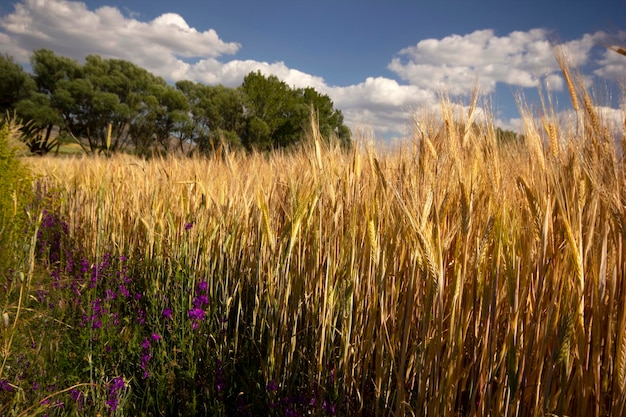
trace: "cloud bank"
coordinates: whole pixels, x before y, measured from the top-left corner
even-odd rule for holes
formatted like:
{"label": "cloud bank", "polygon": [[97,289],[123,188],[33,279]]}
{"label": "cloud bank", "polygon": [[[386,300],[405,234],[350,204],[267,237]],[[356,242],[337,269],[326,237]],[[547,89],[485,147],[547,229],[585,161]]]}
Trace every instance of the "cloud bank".
{"label": "cloud bank", "polygon": [[[90,54],[128,60],[172,82],[183,79],[236,87],[250,71],[275,75],[290,85],[298,87],[310,86],[332,98],[336,107],[342,110],[348,126],[372,128],[378,135],[400,134],[405,131],[415,109],[436,106],[438,93],[444,91],[453,95],[467,95],[477,86],[483,94],[494,94],[499,83],[514,88],[536,88],[543,78],[554,92],[563,90],[563,83],[553,52],[552,34],[544,29],[516,31],[500,36],[490,29],[480,30],[464,35],[452,35],[439,39],[424,39],[391,55],[387,69],[397,76],[399,80],[373,75],[355,85],[341,86],[328,85],[323,78],[286,66],[284,62],[267,62],[233,59],[242,46],[238,43],[225,41],[212,29],[203,30],[190,27],[183,16],[175,13],[166,13],[150,21],[142,21],[131,15],[124,15],[118,8],[105,6],[90,11],[84,3],[64,0],[23,0],[14,6],[14,10],[0,18],[0,52],[13,56],[18,62],[27,63],[32,50],[47,48],[80,61]],[[599,31],[563,44],[573,62],[580,66],[590,64],[593,46],[607,37]],[[594,75],[607,78],[623,77],[626,72],[626,58],[605,49],[592,71]]]}

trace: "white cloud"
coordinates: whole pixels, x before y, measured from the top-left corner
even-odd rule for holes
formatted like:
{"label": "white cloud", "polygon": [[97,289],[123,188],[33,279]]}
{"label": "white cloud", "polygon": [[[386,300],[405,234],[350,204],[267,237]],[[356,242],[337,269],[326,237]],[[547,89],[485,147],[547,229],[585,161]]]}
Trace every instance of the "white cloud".
{"label": "white cloud", "polygon": [[[126,59],[171,81],[185,79],[234,87],[240,85],[245,75],[257,70],[267,75],[275,75],[289,85],[296,87],[312,87],[333,99],[336,107],[342,109],[346,123],[352,127],[370,127],[381,133],[402,131],[410,120],[412,111],[417,107],[434,101],[435,93],[416,86],[401,85],[395,80],[379,77],[369,77],[362,83],[344,87],[326,85],[325,79],[286,66],[284,62],[263,62],[251,60],[223,60],[223,55],[236,53],[240,47],[238,43],[222,41],[214,30],[201,31],[188,25],[183,16],[173,13],[165,13],[151,21],[142,22],[133,14],[123,15],[118,8],[106,7],[90,10],[84,3],[61,0],[26,0],[16,5],[14,12],[0,18],[0,40],[5,47],[5,51],[24,64],[34,49],[49,48],[59,54],[80,60],[89,54]],[[194,63],[186,58],[198,58]]]}
{"label": "white cloud", "polygon": [[[438,39],[427,39],[399,51],[387,67],[405,82],[374,75],[357,84],[346,86],[330,86],[323,78],[289,67],[283,61],[271,62],[224,58],[239,52],[240,43],[223,41],[213,29],[203,30],[189,26],[184,17],[174,13],[165,13],[150,21],[142,21],[136,13],[106,6],[91,10],[84,3],[65,0],[20,0],[13,12],[0,17],[0,51],[12,55],[18,62],[27,63],[31,53],[38,48],[50,48],[58,54],[80,60],[90,54],[128,60],[170,81],[185,79],[234,87],[241,83],[245,75],[252,71],[275,75],[290,86],[311,87],[333,99],[336,107],[342,110],[347,124],[351,127],[371,128],[379,135],[403,134],[411,123],[413,113],[419,109],[437,108],[437,93],[468,94],[477,85],[483,94],[493,93],[498,83],[519,87],[536,87],[543,76],[552,91],[562,91],[564,82],[559,73],[548,31],[541,29],[513,32],[503,36],[496,36],[493,30],[487,29],[464,35],[453,35]],[[592,46],[606,35],[600,32],[565,43],[569,58],[576,65],[589,64]],[[594,74],[615,77],[626,73],[626,58],[609,51],[603,55]],[[502,120],[504,126],[513,126],[516,122]]]}
{"label": "white cloud", "polygon": [[[427,39],[400,51],[387,67],[413,85],[436,90],[444,90],[452,94],[467,94],[477,85],[484,94],[495,91],[496,83],[503,83],[520,87],[537,87],[541,77],[548,76],[555,86],[560,87],[554,75],[558,69],[549,32],[543,29],[535,29],[525,32],[516,31],[504,36],[496,36],[491,29],[477,31],[463,36],[453,35],[440,39]],[[594,35],[586,35],[582,38],[563,45],[579,64],[584,64],[594,43]]]}
{"label": "white cloud", "polygon": [[[626,56],[608,48],[603,51],[602,56],[598,61],[599,68],[594,71],[594,74],[600,77],[615,80],[623,84],[626,84]],[[622,44],[617,44],[611,47],[618,49],[624,50],[626,47],[626,39],[624,39]]]}
{"label": "white cloud", "polygon": [[222,41],[213,29],[201,32],[189,27],[182,16],[172,13],[166,13],[149,22],[143,22],[123,15],[118,8],[110,7],[101,7],[95,10],[89,10],[84,3],[61,0],[24,0],[16,4],[14,12],[5,16],[0,19],[0,28],[12,41],[5,43],[8,53],[24,63],[33,50],[41,48],[49,48],[62,55],[80,59],[89,54],[98,54],[104,56],[131,60],[138,65],[161,75],[180,74],[185,68],[180,58],[213,58],[226,54],[235,54],[240,48],[239,43]]}

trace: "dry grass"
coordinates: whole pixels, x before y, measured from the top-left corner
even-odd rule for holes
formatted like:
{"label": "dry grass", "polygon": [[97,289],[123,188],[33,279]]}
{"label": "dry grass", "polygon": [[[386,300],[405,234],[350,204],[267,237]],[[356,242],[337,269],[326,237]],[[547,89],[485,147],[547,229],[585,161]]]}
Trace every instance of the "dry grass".
{"label": "dry grass", "polygon": [[75,237],[95,259],[106,251],[120,253],[160,272],[151,287],[156,294],[169,286],[168,278],[181,268],[208,279],[212,295],[229,321],[234,355],[247,343],[256,345],[266,362],[260,365],[265,378],[287,386],[297,377],[318,381],[334,374],[350,414],[439,415],[623,415],[626,410],[626,281],[625,258],[626,187],[621,150],[604,128],[587,94],[574,88],[575,77],[566,78],[576,106],[582,101],[584,127],[575,138],[564,137],[555,116],[537,121],[527,108],[521,108],[527,131],[525,143],[499,145],[493,124],[475,125],[475,101],[463,115],[442,99],[442,117],[416,121],[413,140],[397,152],[384,156],[372,148],[360,147],[349,153],[322,147],[318,141],[304,152],[268,155],[227,154],[211,159],[171,159],[144,161],[121,156],[110,159],[39,159],[32,167],[63,195],[61,207]]}

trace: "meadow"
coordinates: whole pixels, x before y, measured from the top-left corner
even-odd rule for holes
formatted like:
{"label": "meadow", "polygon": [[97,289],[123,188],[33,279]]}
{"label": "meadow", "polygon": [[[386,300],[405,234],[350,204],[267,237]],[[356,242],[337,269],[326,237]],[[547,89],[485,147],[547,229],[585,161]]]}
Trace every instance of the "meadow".
{"label": "meadow", "polygon": [[568,79],[576,121],[565,126],[546,104],[539,113],[519,105],[526,129],[523,139],[499,142],[493,121],[480,112],[476,96],[461,107],[442,97],[440,113],[416,117],[410,138],[393,150],[382,151],[361,137],[350,152],[321,142],[313,124],[307,147],[269,154],[221,152],[210,158],[139,159],[129,156],[24,159],[33,174],[33,188],[11,266],[1,271],[0,306],[2,310],[0,384],[0,414],[8,416],[141,415],[239,415],[594,416],[623,415],[626,411],[626,185],[623,131],[615,135],[596,108],[589,93]]}

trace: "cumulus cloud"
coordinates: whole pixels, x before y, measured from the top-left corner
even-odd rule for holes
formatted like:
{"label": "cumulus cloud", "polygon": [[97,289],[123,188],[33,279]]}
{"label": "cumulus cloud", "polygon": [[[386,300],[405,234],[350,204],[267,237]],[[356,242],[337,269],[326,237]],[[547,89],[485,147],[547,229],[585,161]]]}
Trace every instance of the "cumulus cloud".
{"label": "cumulus cloud", "polygon": [[594,72],[594,74],[600,77],[616,80],[622,84],[626,84],[626,32],[622,32],[613,39],[606,38],[602,44],[606,46],[598,62],[599,66]]}
{"label": "cumulus cloud", "polygon": [[25,63],[34,49],[49,48],[60,54],[80,59],[89,54],[98,54],[104,56],[131,60],[137,64],[162,75],[169,73],[182,74],[188,68],[180,58],[212,58],[227,54],[235,54],[240,48],[239,43],[222,41],[214,30],[198,31],[188,25],[182,16],[174,13],[166,13],[151,21],[143,22],[131,17],[125,17],[118,8],[104,6],[90,11],[84,3],[61,0],[25,0],[15,5],[14,12],[0,18],[0,27],[3,32],[3,37],[10,37],[10,42],[5,42],[6,52]]}
{"label": "cumulus cloud", "polygon": [[365,81],[358,84],[344,87],[331,87],[327,94],[334,99],[336,106],[344,110],[344,115],[352,124],[365,128],[370,128],[377,132],[386,134],[391,133],[403,133],[406,129],[411,120],[411,116],[418,107],[430,107],[436,103],[436,93],[413,85],[401,85],[397,81],[383,77],[368,77]]}
{"label": "cumulus cloud", "polygon": [[[519,87],[536,87],[542,77],[549,76],[555,87],[562,88],[562,84],[553,76],[559,69],[554,55],[550,32],[543,29],[535,29],[524,32],[516,31],[504,36],[496,36],[492,29],[474,31],[464,36],[453,35],[440,39],[428,39],[420,41],[416,45],[401,50],[391,62],[388,68],[413,85],[436,90],[444,90],[452,94],[467,94],[477,85],[483,93],[494,93],[497,82]],[[595,40],[593,35],[586,35],[582,38],[562,45],[571,53],[571,58],[581,64],[585,64]]]}
{"label": "cumulus cloud", "polygon": [[[241,83],[245,75],[253,71],[274,75],[293,87],[312,87],[331,98],[344,115],[346,123],[353,128],[371,128],[379,134],[401,134],[410,125],[414,112],[419,109],[437,108],[437,93],[469,94],[476,85],[484,95],[494,93],[499,83],[515,87],[536,87],[542,77],[554,92],[563,90],[564,84],[554,57],[551,33],[543,29],[513,32],[499,37],[490,29],[480,30],[464,35],[453,35],[438,39],[427,39],[399,51],[386,67],[397,75],[399,80],[374,75],[356,84],[345,86],[330,86],[323,78],[288,66],[283,62],[265,62],[235,58],[241,47],[240,43],[223,41],[215,30],[190,27],[184,17],[175,13],[165,13],[150,21],[143,21],[134,13],[106,6],[90,10],[83,2],[63,0],[20,0],[12,12],[0,17],[0,51],[13,56],[18,62],[26,63],[34,50],[44,47],[80,61],[90,54],[128,60],[170,81],[185,79],[234,87]],[[606,35],[597,33],[585,35],[564,44],[573,65],[586,65],[590,60],[592,46]],[[596,64],[595,75],[616,77],[626,73],[626,58],[607,50]]]}

